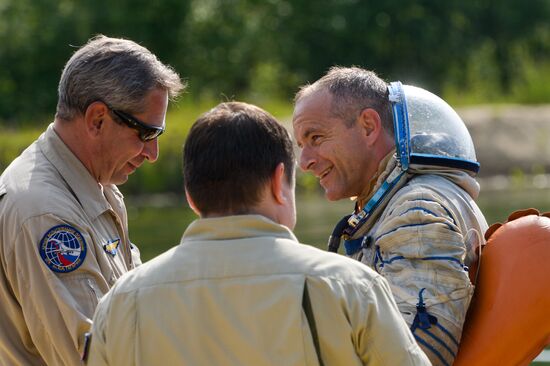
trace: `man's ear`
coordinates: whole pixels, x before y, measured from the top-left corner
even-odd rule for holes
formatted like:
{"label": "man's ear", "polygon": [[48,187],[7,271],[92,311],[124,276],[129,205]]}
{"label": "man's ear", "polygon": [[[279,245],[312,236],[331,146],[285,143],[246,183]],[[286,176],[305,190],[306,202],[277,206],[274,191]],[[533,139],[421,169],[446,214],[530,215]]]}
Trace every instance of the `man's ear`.
{"label": "man's ear", "polygon": [[373,145],[381,134],[384,133],[381,118],[377,111],[371,108],[366,108],[361,111],[358,120],[358,122],[362,128],[363,131],[369,145]]}
{"label": "man's ear", "polygon": [[276,167],[272,175],[271,182],[271,191],[274,198],[276,202],[280,204],[284,204],[286,200],[283,190],[283,186],[285,178],[285,168],[284,163],[280,162]]}
{"label": "man's ear", "polygon": [[90,104],[87,108],[84,115],[84,120],[86,127],[86,131],[92,136],[98,136],[101,132],[104,127],[104,120],[107,115],[108,111],[107,106],[103,102],[97,101]]}
{"label": "man's ear", "polygon": [[188,203],[191,208],[195,213],[196,214],[200,217],[201,217],[201,214],[197,208],[193,200],[189,194],[186,188],[185,190],[186,198]]}

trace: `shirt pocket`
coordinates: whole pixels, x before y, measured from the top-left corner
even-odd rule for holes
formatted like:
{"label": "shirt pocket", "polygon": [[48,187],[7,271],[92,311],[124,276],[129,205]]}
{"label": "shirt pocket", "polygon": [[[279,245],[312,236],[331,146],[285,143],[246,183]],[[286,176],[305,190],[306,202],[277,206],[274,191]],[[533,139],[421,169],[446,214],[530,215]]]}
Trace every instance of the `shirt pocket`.
{"label": "shirt pocket", "polygon": [[91,319],[93,316],[96,307],[103,294],[93,277],[86,274],[69,274],[64,276],[63,281],[68,291],[71,295],[74,301],[76,306],[82,314]]}

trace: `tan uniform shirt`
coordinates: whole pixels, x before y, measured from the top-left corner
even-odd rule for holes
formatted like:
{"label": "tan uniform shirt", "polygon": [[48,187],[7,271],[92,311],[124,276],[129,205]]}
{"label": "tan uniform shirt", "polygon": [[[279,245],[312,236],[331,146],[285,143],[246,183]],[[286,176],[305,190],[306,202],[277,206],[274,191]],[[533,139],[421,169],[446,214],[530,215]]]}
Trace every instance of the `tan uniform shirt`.
{"label": "tan uniform shirt", "polygon": [[139,264],[139,252],[128,240],[127,217],[122,195],[115,186],[100,186],[49,125],[47,130],[6,169],[0,179],[0,365],[74,365],[79,363],[84,341],[84,333],[88,331],[95,308],[99,300],[122,274]]}
{"label": "tan uniform shirt", "polygon": [[197,220],[190,225],[184,234],[181,244],[124,276],[100,302],[95,315],[88,364],[92,366],[105,365],[255,365],[359,365],[429,365],[429,361],[417,345],[399,312],[386,281],[379,275],[357,261],[300,244],[287,228],[258,215],[245,215]]}

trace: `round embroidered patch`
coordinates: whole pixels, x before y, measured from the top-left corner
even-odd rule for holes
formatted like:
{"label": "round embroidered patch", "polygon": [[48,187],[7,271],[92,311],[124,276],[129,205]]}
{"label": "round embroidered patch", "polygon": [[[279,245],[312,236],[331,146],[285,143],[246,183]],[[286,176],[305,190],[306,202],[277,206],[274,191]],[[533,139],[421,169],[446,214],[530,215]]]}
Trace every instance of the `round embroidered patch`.
{"label": "round embroidered patch", "polygon": [[48,230],[40,241],[39,248],[40,255],[47,266],[53,271],[63,273],[70,272],[78,268],[83,262],[85,258],[87,250],[87,246],[84,238],[80,232],[72,226],[66,225],[58,225]]}

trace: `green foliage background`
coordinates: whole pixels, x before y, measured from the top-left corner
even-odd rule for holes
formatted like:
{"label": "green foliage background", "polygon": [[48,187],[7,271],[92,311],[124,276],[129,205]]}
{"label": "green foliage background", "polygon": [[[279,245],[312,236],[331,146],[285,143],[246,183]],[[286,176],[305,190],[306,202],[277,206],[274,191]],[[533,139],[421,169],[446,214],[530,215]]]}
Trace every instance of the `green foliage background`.
{"label": "green foliage background", "polygon": [[[75,50],[95,34],[129,38],[149,48],[164,62],[173,66],[189,83],[188,92],[171,108],[168,118],[168,131],[161,139],[161,157],[154,166],[144,166],[122,188],[125,193],[181,192],[180,161],[181,144],[190,125],[198,115],[221,101],[229,99],[242,100],[260,105],[279,117],[289,118],[293,96],[300,85],[316,80],[332,65],[358,65],[375,71],[387,80],[397,80],[421,86],[441,95],[453,105],[508,102],[525,103],[547,103],[550,96],[550,0],[470,0],[375,1],[371,0],[129,0],[0,0],[0,172],[53,120],[57,98],[56,88],[64,64]],[[299,188],[316,187],[310,175],[299,175]]]}
{"label": "green foliage background", "polygon": [[151,49],[161,60],[174,66],[190,83],[188,98],[195,100],[225,96],[258,101],[275,98],[290,100],[299,85],[316,79],[334,64],[362,66],[376,71],[383,77],[421,85],[435,92],[467,103],[510,100],[521,102],[548,102],[550,83],[550,0],[471,0],[376,1],[372,0],[119,0],[0,0],[0,121],[7,126],[27,125],[52,115],[56,102],[56,88],[61,69],[74,50],[92,36],[99,33],[133,39]]}

